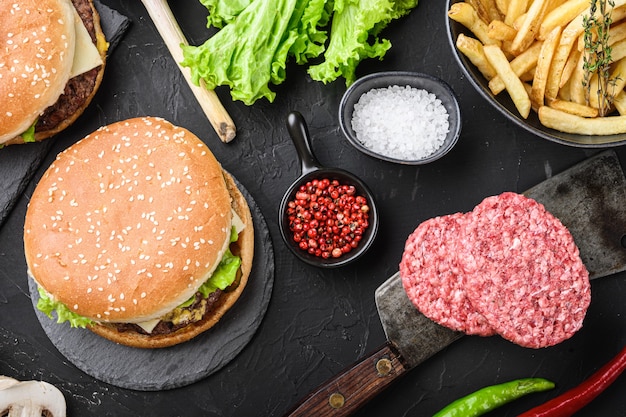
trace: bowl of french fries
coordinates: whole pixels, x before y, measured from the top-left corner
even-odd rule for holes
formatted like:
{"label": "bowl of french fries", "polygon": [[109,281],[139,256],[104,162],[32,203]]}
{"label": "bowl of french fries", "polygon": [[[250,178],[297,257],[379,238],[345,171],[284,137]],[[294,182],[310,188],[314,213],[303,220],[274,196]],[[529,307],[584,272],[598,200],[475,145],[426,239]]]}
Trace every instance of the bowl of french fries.
{"label": "bowl of french fries", "polygon": [[594,148],[609,147],[626,144],[626,49],[626,0],[447,0],[447,30],[451,47],[459,64],[469,80],[481,95],[512,122],[540,137],[565,145]]}

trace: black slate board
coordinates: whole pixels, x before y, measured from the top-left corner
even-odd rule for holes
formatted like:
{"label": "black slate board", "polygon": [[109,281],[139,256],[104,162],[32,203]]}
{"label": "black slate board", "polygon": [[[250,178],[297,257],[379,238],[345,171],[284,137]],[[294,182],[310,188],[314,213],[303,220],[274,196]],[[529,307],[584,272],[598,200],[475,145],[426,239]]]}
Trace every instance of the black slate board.
{"label": "black slate board", "polygon": [[[37,170],[50,149],[54,138],[41,142],[10,146],[0,149],[0,225],[2,225],[13,207],[17,198],[21,196],[25,188]],[[109,43],[109,56],[130,25],[130,19],[96,0],[94,3],[100,15],[102,29]]]}
{"label": "black slate board", "polygon": [[137,349],[113,343],[85,329],[71,328],[68,323],[58,324],[36,308],[39,297],[36,285],[32,279],[28,279],[32,302],[39,321],[50,340],[65,357],[83,372],[99,380],[119,387],[141,391],[157,391],[182,387],[200,380],[218,371],[230,362],[250,341],[261,323],[267,309],[273,288],[274,274],[274,252],[270,234],[262,213],[246,189],[238,182],[236,183],[246,198],[251,209],[255,231],[255,250],[253,267],[246,288],[237,302],[213,328],[188,342],[168,348],[158,349]]}

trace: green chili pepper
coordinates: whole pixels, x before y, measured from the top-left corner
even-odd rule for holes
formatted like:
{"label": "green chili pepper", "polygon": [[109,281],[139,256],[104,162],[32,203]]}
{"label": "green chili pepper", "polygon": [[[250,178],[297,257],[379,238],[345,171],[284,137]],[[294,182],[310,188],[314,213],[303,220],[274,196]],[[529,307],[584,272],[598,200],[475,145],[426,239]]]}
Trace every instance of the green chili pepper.
{"label": "green chili pepper", "polygon": [[555,384],[548,380],[541,378],[524,378],[496,385],[486,387],[453,402],[435,414],[433,417],[470,417],[479,416],[516,399],[530,393],[548,390],[554,388]]}

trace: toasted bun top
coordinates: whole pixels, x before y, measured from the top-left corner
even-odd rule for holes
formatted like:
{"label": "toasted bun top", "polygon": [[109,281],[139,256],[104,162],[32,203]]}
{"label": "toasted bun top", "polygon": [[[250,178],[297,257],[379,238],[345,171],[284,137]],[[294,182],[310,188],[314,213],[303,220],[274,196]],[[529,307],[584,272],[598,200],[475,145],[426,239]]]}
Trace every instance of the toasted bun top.
{"label": "toasted bun top", "polygon": [[254,254],[254,226],[251,212],[245,197],[238,188],[232,176],[224,172],[226,183],[231,196],[233,209],[238,215],[245,226],[239,234],[237,242],[231,244],[231,250],[241,258],[241,265],[237,280],[221,294],[216,305],[200,321],[191,323],[172,333],[146,335],[130,330],[121,332],[114,326],[100,323],[89,327],[91,331],[116,343],[139,348],[161,348],[171,346],[188,341],[215,326],[240,297],[245,289],[251,273]]}
{"label": "toasted bun top", "polygon": [[205,144],[189,131],[158,118],[144,117],[120,122],[101,128],[61,153],[40,180],[33,194],[26,214],[24,240],[26,258],[30,273],[45,290],[78,314],[100,321],[123,322],[139,322],[160,317],[188,299],[215,269],[228,245],[232,220],[231,201],[220,165]]}
{"label": "toasted bun top", "polygon": [[17,2],[7,2],[0,7],[0,108],[0,144],[22,133],[31,126],[39,114],[56,101],[63,91],[71,72],[75,46],[74,16],[73,7],[69,0],[21,0]]}

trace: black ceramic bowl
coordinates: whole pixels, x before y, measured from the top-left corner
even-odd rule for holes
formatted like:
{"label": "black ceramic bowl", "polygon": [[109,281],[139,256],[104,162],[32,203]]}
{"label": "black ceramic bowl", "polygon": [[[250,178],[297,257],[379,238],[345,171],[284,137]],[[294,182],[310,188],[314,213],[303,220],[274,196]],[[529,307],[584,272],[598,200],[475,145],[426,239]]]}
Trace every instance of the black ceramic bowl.
{"label": "black ceramic bowl", "polygon": [[[347,90],[343,96],[339,108],[339,119],[341,128],[348,141],[358,150],[370,156],[390,162],[409,165],[420,165],[432,162],[442,157],[450,151],[458,141],[462,125],[460,110],[456,96],[450,86],[438,78],[425,74],[403,71],[390,71],[371,74],[363,77],[354,82]],[[425,158],[414,160],[401,159],[381,154],[366,147],[358,138],[352,127],[352,118],[355,106],[363,94],[373,89],[387,88],[391,86],[410,86],[414,88],[425,90],[435,95],[442,103],[448,114],[449,129],[443,144],[433,153]],[[416,140],[407,135],[406,140]]]}
{"label": "black ceramic bowl", "polygon": [[[488,86],[488,82],[477,68],[461,53],[456,49],[456,40],[460,32],[472,37],[476,37],[459,23],[445,16],[449,44],[458,63],[470,82],[485,99],[508,119],[518,126],[542,138],[558,143],[575,147],[598,148],[611,147],[626,144],[626,134],[600,136],[586,135],[579,135],[561,132],[543,126],[540,122],[536,112],[532,111],[527,119],[521,117],[506,91],[494,96]],[[446,0],[446,10],[449,10],[451,5],[463,0]]]}
{"label": "black ceramic bowl", "polygon": [[[279,224],[281,235],[286,245],[294,255],[304,262],[311,265],[324,268],[333,268],[347,265],[358,259],[370,248],[377,234],[379,221],[379,217],[375,200],[373,194],[364,182],[352,174],[342,169],[325,167],[321,166],[312,152],[308,130],[301,113],[293,112],[288,115],[287,126],[301,162],[302,173],[288,189],[281,200],[279,212]],[[288,203],[294,200],[296,193],[302,184],[315,179],[338,180],[341,184],[354,185],[357,194],[366,197],[369,208],[369,225],[366,229],[357,247],[349,252],[336,258],[324,258],[313,255],[302,249],[298,245],[293,239],[293,234],[290,229],[287,211]]]}

